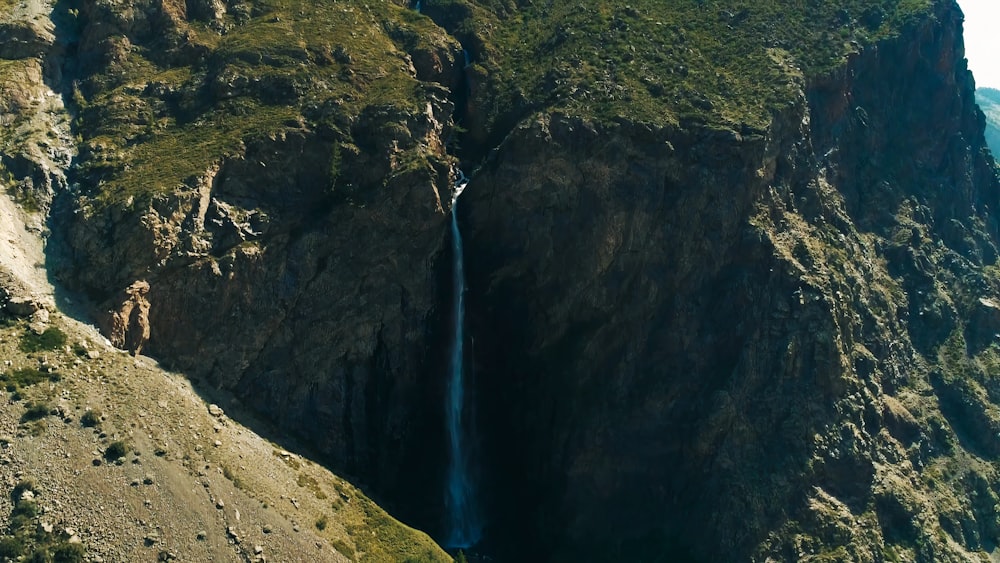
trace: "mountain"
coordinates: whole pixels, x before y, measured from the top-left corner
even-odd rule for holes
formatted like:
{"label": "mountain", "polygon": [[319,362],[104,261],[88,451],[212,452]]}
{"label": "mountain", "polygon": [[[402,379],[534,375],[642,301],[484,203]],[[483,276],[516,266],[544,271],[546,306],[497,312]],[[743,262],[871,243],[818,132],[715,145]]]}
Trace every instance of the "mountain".
{"label": "mountain", "polygon": [[60,297],[46,278],[44,249],[29,216],[13,204],[7,194],[0,194],[0,307],[0,380],[3,384],[4,408],[0,410],[0,474],[2,481],[0,560],[64,561],[310,561],[452,561],[429,537],[391,518],[358,488],[301,455],[309,447],[284,437],[282,447],[260,435],[283,436],[236,405],[228,412],[212,402],[226,397],[195,389],[184,375],[165,370],[149,357],[130,355],[114,347],[94,328],[60,311],[73,311],[73,304]]}
{"label": "mountain", "polygon": [[995,154],[1000,154],[1000,90],[989,88],[980,88],[976,90],[976,100],[981,109],[986,117],[986,129],[985,134],[987,143],[991,150]]}
{"label": "mountain", "polygon": [[[32,232],[48,235],[44,269],[58,284],[58,306],[98,325],[113,346],[156,359],[254,430],[274,429],[276,441],[303,444],[319,463],[361,486],[403,520],[449,542],[455,441],[445,424],[461,422],[472,478],[461,484],[485,522],[483,540],[472,548],[497,561],[961,561],[990,557],[1000,541],[1000,405],[995,382],[1000,359],[1000,278],[997,273],[1000,183],[964,54],[961,10],[953,0],[807,2],[434,0],[385,2],[278,0],[103,0],[15,4],[6,0],[0,35],[0,173]],[[404,554],[420,533],[382,534],[370,549],[355,534],[323,536],[349,517],[333,514],[320,536],[354,543],[341,554],[441,558],[435,547]],[[445,416],[455,364],[468,376],[462,406]],[[454,270],[462,242],[466,285],[455,282]],[[464,306],[465,331],[451,326]]]}

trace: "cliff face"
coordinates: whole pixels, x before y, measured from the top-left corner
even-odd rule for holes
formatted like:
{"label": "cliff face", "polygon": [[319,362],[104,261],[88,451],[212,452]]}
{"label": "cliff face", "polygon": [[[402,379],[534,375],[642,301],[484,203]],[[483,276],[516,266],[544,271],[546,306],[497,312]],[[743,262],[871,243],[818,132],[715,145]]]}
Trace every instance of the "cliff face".
{"label": "cliff face", "polygon": [[985,137],[988,145],[994,154],[1000,154],[1000,91],[992,88],[981,88],[976,90],[976,99],[985,115],[986,121]]}
{"label": "cliff face", "polygon": [[399,3],[93,1],[66,9],[49,45],[62,45],[51,79],[73,103],[79,152],[51,214],[58,236],[49,253],[61,279],[87,295],[114,342],[158,357],[208,386],[225,390],[281,428],[305,438],[334,468],[360,476],[421,526],[436,527],[445,446],[440,412],[448,299],[447,205],[459,153],[474,174],[459,206],[469,277],[470,357],[488,525],[487,548],[513,560],[726,560],[961,561],[1000,542],[996,385],[1000,325],[996,167],[986,148],[961,43],[961,12],[949,1],[737,6],[722,2],[546,3],[443,0],[423,3],[424,16]]}
{"label": "cliff face", "polygon": [[712,560],[966,560],[968,552],[991,550],[997,536],[997,476],[992,466],[997,410],[989,390],[994,354],[995,277],[983,267],[996,261],[998,188],[996,172],[986,150],[961,47],[961,14],[952,3],[940,3],[930,18],[849,58],[843,68],[797,84],[799,95],[764,131],[715,130],[693,125],[655,128],[627,122],[602,126],[565,114],[545,114],[511,132],[463,198],[473,296],[480,402],[497,512],[515,533],[533,538],[535,549],[553,559],[687,557]]}
{"label": "cliff face", "polygon": [[58,263],[60,278],[94,300],[96,316],[114,343],[155,356],[210,386],[233,393],[240,402],[305,440],[321,458],[393,499],[408,498],[410,506],[436,506],[438,490],[418,485],[439,478],[430,462],[438,456],[439,412],[424,406],[434,402],[438,319],[446,228],[445,204],[450,201],[453,161],[444,148],[452,130],[450,92],[461,51],[457,43],[438,29],[425,34],[427,21],[406,22],[406,8],[387,4],[375,12],[354,6],[303,10],[296,2],[275,5],[90,2],[80,7],[72,93],[78,107],[82,148],[76,188],[60,200],[56,213],[67,258]]}

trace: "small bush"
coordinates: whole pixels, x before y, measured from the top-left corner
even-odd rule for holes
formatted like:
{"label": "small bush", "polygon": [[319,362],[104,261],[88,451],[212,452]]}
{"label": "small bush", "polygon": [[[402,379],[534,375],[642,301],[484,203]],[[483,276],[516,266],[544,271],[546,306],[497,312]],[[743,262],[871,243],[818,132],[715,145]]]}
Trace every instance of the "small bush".
{"label": "small bush", "polygon": [[94,410],[87,410],[81,418],[81,422],[82,426],[87,427],[98,427],[101,423],[101,416],[99,412]]}
{"label": "small bush", "polygon": [[49,415],[50,409],[48,405],[43,403],[35,403],[37,404],[28,403],[26,412],[21,416],[21,422],[25,422],[39,420]]}
{"label": "small bush", "polygon": [[52,559],[54,563],[82,563],[85,559],[85,550],[81,544],[73,544],[64,542],[57,545],[52,552]]}
{"label": "small bush", "polygon": [[34,367],[27,367],[13,370],[4,377],[8,382],[8,391],[11,385],[15,386],[25,387],[31,386],[46,380],[50,379],[50,374],[45,373]]}
{"label": "small bush", "polygon": [[23,555],[24,549],[25,547],[23,542],[19,537],[10,536],[0,539],[0,559],[14,560]]}
{"label": "small bush", "polygon": [[15,503],[20,500],[21,497],[25,491],[29,491],[36,492],[36,486],[34,482],[30,480],[20,480],[14,487],[11,492],[11,498]]}
{"label": "small bush", "polygon": [[15,506],[11,514],[12,520],[16,517],[34,518],[39,512],[38,504],[33,501],[23,500],[18,500],[15,504]]}
{"label": "small bush", "polygon": [[67,336],[59,329],[55,327],[49,327],[40,335],[29,330],[24,333],[21,338],[19,347],[22,352],[29,353],[62,348],[67,342]]}
{"label": "small bush", "polygon": [[222,466],[223,472],[223,476],[230,481],[231,481],[236,488],[241,490],[245,490],[245,485],[239,477],[226,465]]}
{"label": "small bush", "polygon": [[341,554],[346,557],[353,559],[355,554],[354,550],[342,540],[338,539],[331,542],[332,547]]}
{"label": "small bush", "polygon": [[106,449],[104,453],[104,458],[109,461],[115,461],[125,456],[127,452],[127,448],[124,442],[120,441],[114,441]]}
{"label": "small bush", "polygon": [[325,530],[328,524],[328,518],[326,515],[322,515],[315,523],[316,528],[319,530]]}

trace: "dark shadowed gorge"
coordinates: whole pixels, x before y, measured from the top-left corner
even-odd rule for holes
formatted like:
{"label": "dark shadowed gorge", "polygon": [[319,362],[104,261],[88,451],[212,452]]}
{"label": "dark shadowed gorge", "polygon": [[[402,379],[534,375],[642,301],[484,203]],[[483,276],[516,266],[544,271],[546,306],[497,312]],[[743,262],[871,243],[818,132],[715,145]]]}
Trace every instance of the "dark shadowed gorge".
{"label": "dark shadowed gorge", "polygon": [[[472,551],[500,561],[990,561],[1000,542],[1000,177],[984,133],[993,114],[981,112],[964,56],[961,12],[954,0],[901,0],[818,2],[716,0],[632,1],[424,0],[420,2],[340,0],[60,0],[35,18],[0,0],[11,16],[0,22],[0,181],[48,237],[46,269],[114,344],[153,357],[243,413],[361,487],[401,520],[455,546],[445,500],[450,448],[445,415],[449,373],[464,367],[471,476],[485,527]],[[455,243],[463,241],[466,292],[456,296]],[[465,325],[456,360],[453,338],[458,296],[464,297]],[[360,548],[345,556],[363,560],[382,560]]]}

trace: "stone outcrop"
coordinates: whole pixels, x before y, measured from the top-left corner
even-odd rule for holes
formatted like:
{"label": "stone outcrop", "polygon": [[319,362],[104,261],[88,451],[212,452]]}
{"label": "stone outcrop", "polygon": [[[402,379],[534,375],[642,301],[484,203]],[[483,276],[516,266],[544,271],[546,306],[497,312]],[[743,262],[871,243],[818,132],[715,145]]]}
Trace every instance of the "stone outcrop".
{"label": "stone outcrop", "polygon": [[105,316],[103,331],[113,345],[119,348],[127,350],[134,355],[139,355],[150,337],[150,329],[149,318],[150,304],[146,297],[150,289],[149,283],[145,281],[136,281],[123,291],[114,301],[116,305],[114,309],[108,311]]}
{"label": "stone outcrop", "polygon": [[62,81],[62,64],[66,44],[56,36],[56,26],[48,15],[54,8],[45,1],[16,3],[5,13],[0,15],[0,128],[0,185],[29,211],[47,210],[56,190],[67,188],[66,172],[76,151],[70,131],[70,118],[59,91]]}

